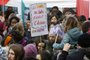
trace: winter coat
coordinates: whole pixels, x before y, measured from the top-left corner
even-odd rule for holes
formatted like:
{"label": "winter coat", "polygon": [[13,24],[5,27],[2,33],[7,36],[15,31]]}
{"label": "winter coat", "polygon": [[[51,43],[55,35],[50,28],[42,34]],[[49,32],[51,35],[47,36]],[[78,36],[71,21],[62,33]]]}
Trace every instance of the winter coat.
{"label": "winter coat", "polygon": [[67,32],[65,34],[60,44],[56,43],[53,44],[53,48],[57,49],[62,48],[63,48],[63,47],[65,43],[69,43],[73,46],[75,46],[77,43],[78,38],[82,33],[82,32],[79,28],[75,27],[76,28],[71,29]]}
{"label": "winter coat", "polygon": [[[63,51],[62,52],[59,56],[58,60],[86,60],[90,60],[89,58],[90,58],[90,51],[86,51],[83,49],[77,49],[77,50],[70,54],[67,53],[69,52]],[[89,57],[87,57],[88,55]],[[86,58],[87,58],[88,59],[86,59]]]}
{"label": "winter coat", "polygon": [[63,30],[61,25],[57,24],[58,25],[53,25],[50,27],[50,31],[49,34],[57,35],[58,34],[62,39],[64,35],[64,30]]}

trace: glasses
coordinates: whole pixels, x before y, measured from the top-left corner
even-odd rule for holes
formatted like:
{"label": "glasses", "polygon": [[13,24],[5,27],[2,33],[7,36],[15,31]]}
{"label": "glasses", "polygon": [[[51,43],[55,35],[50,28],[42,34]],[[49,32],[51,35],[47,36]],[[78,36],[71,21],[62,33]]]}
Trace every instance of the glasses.
{"label": "glasses", "polygon": [[8,55],[10,54],[11,55],[16,55],[12,52],[9,52]]}

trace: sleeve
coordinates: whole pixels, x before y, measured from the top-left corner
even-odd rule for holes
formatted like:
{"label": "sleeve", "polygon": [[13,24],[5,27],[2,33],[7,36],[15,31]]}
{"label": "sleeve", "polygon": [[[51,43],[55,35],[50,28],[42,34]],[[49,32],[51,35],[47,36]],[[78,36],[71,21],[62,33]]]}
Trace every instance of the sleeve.
{"label": "sleeve", "polygon": [[57,29],[57,33],[62,39],[64,35],[64,32],[61,27],[60,24]]}
{"label": "sleeve", "polygon": [[54,43],[53,46],[54,49],[62,49],[64,45],[65,44],[69,42],[70,38],[67,33],[66,33],[63,38],[63,39],[60,44],[58,43]]}
{"label": "sleeve", "polygon": [[4,46],[8,45],[12,38],[12,37],[7,34],[3,39],[1,42],[1,45]]}

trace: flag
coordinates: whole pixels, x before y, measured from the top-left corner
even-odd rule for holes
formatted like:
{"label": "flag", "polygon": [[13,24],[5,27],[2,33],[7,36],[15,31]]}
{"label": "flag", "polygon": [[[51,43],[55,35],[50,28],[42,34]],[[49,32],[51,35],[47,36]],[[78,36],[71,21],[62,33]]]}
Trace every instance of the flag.
{"label": "flag", "polygon": [[89,15],[89,1],[87,0],[88,1],[84,0],[77,0],[77,4],[76,9],[77,7],[76,11],[77,9],[77,16],[83,15],[87,17],[85,18],[88,19]]}
{"label": "flag", "polygon": [[0,5],[4,5],[10,0],[0,0]]}
{"label": "flag", "polygon": [[21,17],[22,17],[23,26],[25,27],[25,22],[24,15],[25,9],[25,5],[23,1],[24,0],[21,0],[21,5],[22,13]]}

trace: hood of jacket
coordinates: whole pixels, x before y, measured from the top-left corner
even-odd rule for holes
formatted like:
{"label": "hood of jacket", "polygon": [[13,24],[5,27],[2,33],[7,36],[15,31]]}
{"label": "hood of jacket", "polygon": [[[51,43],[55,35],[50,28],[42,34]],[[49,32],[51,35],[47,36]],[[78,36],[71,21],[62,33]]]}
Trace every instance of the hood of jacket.
{"label": "hood of jacket", "polygon": [[79,28],[75,27],[75,28],[69,30],[67,33],[69,35],[71,39],[75,40],[79,39],[78,38],[82,33],[82,32]]}

